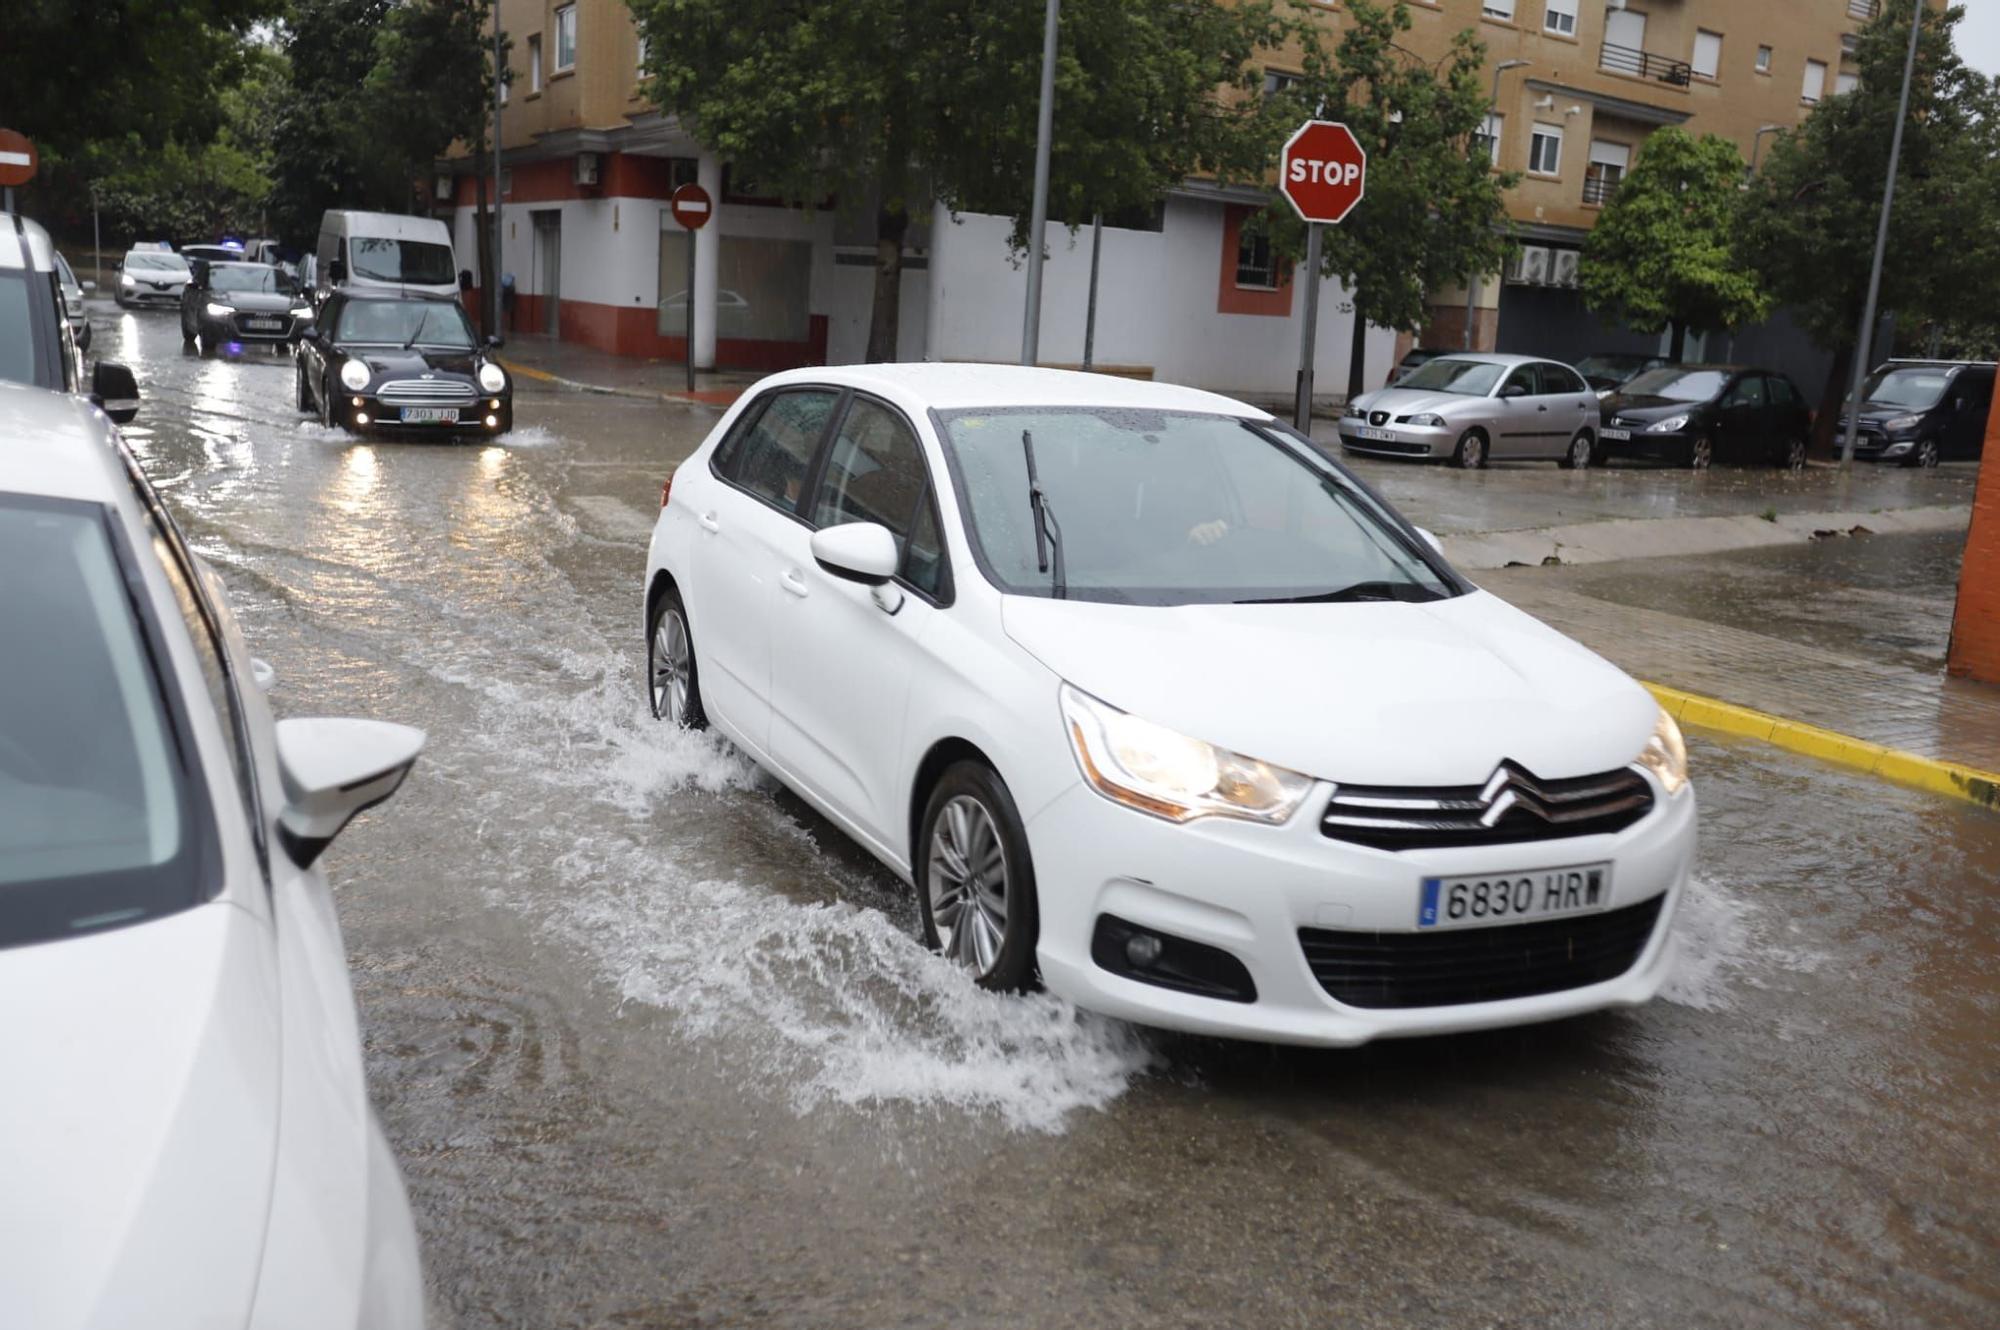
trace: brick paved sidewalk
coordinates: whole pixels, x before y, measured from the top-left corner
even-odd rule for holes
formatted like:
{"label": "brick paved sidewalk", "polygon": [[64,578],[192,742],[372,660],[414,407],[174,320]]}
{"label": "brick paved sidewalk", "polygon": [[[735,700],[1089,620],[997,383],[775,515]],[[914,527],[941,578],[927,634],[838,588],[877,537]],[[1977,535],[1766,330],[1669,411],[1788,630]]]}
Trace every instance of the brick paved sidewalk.
{"label": "brick paved sidewalk", "polygon": [[1486,589],[1588,646],[1640,678],[1824,728],[1897,749],[1990,772],[2000,772],[2000,688],[1948,678],[1940,671],[1917,670],[1666,612],[1613,602],[1551,586],[1538,569],[1489,572],[1479,579]]}

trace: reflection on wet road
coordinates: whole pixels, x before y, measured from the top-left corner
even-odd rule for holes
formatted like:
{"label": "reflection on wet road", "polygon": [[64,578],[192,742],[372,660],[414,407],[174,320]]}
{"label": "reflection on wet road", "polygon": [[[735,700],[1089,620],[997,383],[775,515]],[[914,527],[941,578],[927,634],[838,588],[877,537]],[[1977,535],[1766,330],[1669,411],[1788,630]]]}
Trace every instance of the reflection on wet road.
{"label": "reflection on wet road", "polygon": [[376,1101],[409,1179],[441,1321],[459,1326],[909,1325],[1991,1326],[2000,1322],[2000,818],[1747,747],[1695,744],[1705,821],[1701,880],[1680,923],[1686,962],[1666,999],[1644,1010],[1516,1031],[1325,1053],[1174,1038],[1079,1014],[1051,997],[1012,1001],[975,991],[913,942],[913,905],[887,874],[717,740],[663,732],[645,713],[638,581],[659,483],[715,419],[705,408],[523,392],[516,435],[476,446],[354,442],[294,413],[288,361],[184,356],[170,318],[100,312],[100,354],[134,363],[146,398],[129,436],[197,546],[229,582],[254,647],[277,667],[280,711],[372,714],[426,725],[432,743],[405,793],[334,847],[331,868],[356,972]]}

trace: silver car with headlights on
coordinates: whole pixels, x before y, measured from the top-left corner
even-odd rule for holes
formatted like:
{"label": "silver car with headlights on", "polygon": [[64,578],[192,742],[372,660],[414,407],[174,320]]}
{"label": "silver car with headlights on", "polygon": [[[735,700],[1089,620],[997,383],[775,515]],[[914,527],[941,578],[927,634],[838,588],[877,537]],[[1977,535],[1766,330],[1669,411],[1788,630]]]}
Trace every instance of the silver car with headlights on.
{"label": "silver car with headlights on", "polygon": [[1582,377],[1568,365],[1521,355],[1458,353],[1432,360],[1398,383],[1355,399],[1345,407],[1338,428],[1343,447],[1349,452],[1422,461],[1449,461],[1463,468],[1478,468],[1490,460],[1553,460],[1570,470],[1589,466],[1600,423],[1598,398]]}

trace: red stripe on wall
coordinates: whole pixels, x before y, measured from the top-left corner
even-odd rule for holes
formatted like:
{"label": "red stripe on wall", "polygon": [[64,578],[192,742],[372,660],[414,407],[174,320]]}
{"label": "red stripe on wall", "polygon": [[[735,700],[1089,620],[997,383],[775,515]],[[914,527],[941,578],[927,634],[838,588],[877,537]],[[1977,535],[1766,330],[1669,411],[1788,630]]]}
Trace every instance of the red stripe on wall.
{"label": "red stripe on wall", "polygon": [[[558,340],[591,346],[617,355],[685,363],[686,343],[682,336],[659,334],[656,307],[629,307],[567,299],[561,301],[558,316]],[[796,342],[718,337],[716,351],[717,368],[769,371],[825,364],[829,326],[827,315],[811,315],[808,340]],[[509,333],[540,334],[545,326],[546,296],[523,294],[518,295]]]}
{"label": "red stripe on wall", "polygon": [[[584,199],[627,198],[666,200],[672,192],[670,159],[619,153],[601,154],[598,186],[580,186],[575,183],[575,157],[517,164],[507,167],[512,187],[503,200],[506,204],[525,204]],[[456,174],[453,202],[460,207],[477,206],[477,181],[473,173]]]}

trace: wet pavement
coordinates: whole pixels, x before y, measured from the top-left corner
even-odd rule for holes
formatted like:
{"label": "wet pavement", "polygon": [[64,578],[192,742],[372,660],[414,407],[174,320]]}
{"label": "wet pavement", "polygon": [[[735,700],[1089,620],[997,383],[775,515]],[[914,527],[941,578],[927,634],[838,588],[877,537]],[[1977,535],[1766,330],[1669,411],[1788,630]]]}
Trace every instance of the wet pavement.
{"label": "wet pavement", "polygon": [[[662,731],[644,712],[639,581],[659,484],[717,416],[709,408],[527,389],[516,401],[521,430],[494,445],[359,443],[299,418],[285,359],[203,360],[182,353],[171,318],[101,310],[98,353],[134,364],[146,396],[129,438],[196,545],[229,583],[254,648],[277,668],[280,713],[365,713],[425,724],[432,742],[406,790],[345,835],[328,855],[362,1008],[373,1093],[410,1185],[440,1324],[467,1327],[1206,1325],[1307,1326],[1994,1326],[2000,1313],[2000,817],[1746,745],[1693,744],[1705,825],[1699,879],[1678,922],[1686,959],[1664,999],[1643,1010],[1521,1030],[1323,1053],[1177,1038],[1079,1014],[1059,1001],[981,994],[917,945],[908,895],[860,852],[717,741]],[[1670,496],[1688,477],[1609,474],[1624,503],[1655,482]],[[1532,485],[1506,500],[1539,523]]]}

